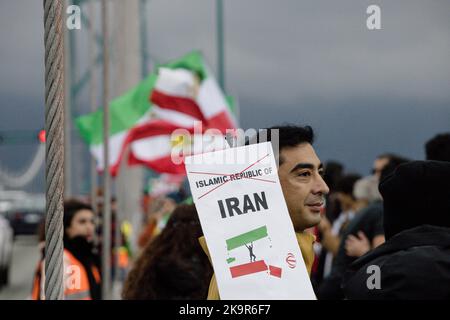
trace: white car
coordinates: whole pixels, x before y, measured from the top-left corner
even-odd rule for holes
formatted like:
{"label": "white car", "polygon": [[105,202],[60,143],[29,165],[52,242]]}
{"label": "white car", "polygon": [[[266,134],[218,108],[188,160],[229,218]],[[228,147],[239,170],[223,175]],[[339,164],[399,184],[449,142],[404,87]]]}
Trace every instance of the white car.
{"label": "white car", "polygon": [[8,284],[9,276],[9,271],[11,263],[12,256],[13,240],[13,231],[10,225],[8,220],[3,216],[0,211],[0,288],[4,285]]}

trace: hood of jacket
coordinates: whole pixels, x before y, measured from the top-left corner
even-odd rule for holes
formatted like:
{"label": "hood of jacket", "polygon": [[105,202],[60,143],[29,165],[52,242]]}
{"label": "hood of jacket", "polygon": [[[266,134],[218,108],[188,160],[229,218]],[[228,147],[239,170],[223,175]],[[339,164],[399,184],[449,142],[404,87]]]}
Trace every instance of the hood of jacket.
{"label": "hood of jacket", "polygon": [[392,237],[396,234],[408,229],[427,224],[430,225],[450,227],[450,162],[434,161],[413,161],[398,166],[396,170],[381,181],[379,186],[379,190],[383,198],[384,214],[384,226],[386,240]]}

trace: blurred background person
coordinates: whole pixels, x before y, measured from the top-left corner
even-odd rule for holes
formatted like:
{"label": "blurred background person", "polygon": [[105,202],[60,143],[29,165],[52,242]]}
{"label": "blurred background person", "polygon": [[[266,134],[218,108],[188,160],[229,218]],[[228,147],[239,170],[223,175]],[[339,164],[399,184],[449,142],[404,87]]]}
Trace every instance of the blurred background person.
{"label": "blurred background person", "polygon": [[326,195],[326,200],[325,213],[326,217],[331,223],[338,217],[342,210],[341,211],[340,203],[337,196],[336,190],[336,186],[338,182],[342,177],[344,173],[344,165],[336,161],[329,161],[325,163],[324,170],[324,180],[329,187],[330,193]]}
{"label": "blurred background person", "polygon": [[426,155],[426,159],[429,160],[446,161],[450,161],[450,133],[442,133],[437,135],[428,141],[425,146]]}
{"label": "blurred background person", "polygon": [[394,155],[389,153],[385,153],[380,155],[374,160],[372,170],[372,174],[364,177],[357,181],[355,185],[355,197],[359,199],[360,201],[364,201],[368,204],[376,200],[381,199],[381,195],[378,190],[378,186],[383,168],[384,168],[389,161]]}
{"label": "blurred background person", "polygon": [[[95,230],[94,215],[91,206],[75,199],[71,199],[64,202],[64,255],[63,259],[64,265],[64,300],[96,300],[101,299],[101,288],[100,261],[98,255],[94,254],[93,239]],[[45,275],[43,272],[45,269],[45,260],[41,260],[33,282],[32,295],[32,300],[45,300]]]}
{"label": "blurred background person", "polygon": [[205,299],[208,292],[209,282],[213,271],[207,257],[202,250],[198,240],[203,235],[196,209],[194,205],[180,205],[174,211],[161,233],[152,241],[148,243],[129,274],[122,293],[123,299],[132,300],[146,299],[151,300],[173,300],[194,300]]}
{"label": "blurred background person", "polygon": [[[330,192],[325,197],[325,205],[322,211],[321,215],[327,218],[332,224],[336,218],[337,218],[341,211],[340,203],[336,191],[336,184],[343,175],[344,167],[341,163],[332,160],[326,162],[324,166],[324,173],[323,178],[329,188]],[[315,256],[311,272],[311,279],[313,287],[317,287],[320,282],[322,281],[325,258],[327,251],[322,249],[322,244],[320,243],[320,239],[318,226],[316,226],[310,230],[316,238],[316,240],[313,245]]]}
{"label": "blurred background person", "polygon": [[334,187],[334,194],[342,211],[331,223],[325,215],[322,219],[318,226],[319,236],[321,249],[319,265],[322,266],[321,271],[322,271],[321,278],[324,278],[328,276],[331,270],[332,261],[338,250],[342,235],[349,222],[354,218],[355,213],[359,210],[360,206],[358,201],[353,194],[353,190],[355,183],[360,177],[358,174],[348,174],[340,177]]}
{"label": "blurred background person", "polygon": [[152,200],[149,206],[149,211],[146,215],[146,218],[143,227],[139,236],[138,243],[139,248],[143,249],[150,241],[160,233],[166,224],[171,214],[176,206],[176,202],[172,198],[161,196]]}

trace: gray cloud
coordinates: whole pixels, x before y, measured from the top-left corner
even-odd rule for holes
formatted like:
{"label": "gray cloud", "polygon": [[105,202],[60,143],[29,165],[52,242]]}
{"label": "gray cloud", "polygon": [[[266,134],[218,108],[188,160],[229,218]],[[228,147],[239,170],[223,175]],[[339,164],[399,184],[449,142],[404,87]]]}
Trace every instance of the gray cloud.
{"label": "gray cloud", "polygon": [[[325,159],[335,158],[346,163],[355,170],[367,171],[375,154],[387,151],[395,151],[413,158],[423,158],[423,143],[435,133],[450,129],[450,21],[448,17],[450,2],[445,0],[426,1],[414,0],[339,1],[261,0],[225,0],[226,72],[227,88],[230,93],[238,97],[241,109],[241,124],[244,128],[265,126],[286,121],[311,122],[318,134],[317,147]],[[2,45],[0,53],[0,129],[33,124],[43,120],[43,13],[41,1],[16,0],[2,0],[0,4],[0,38]],[[154,61],[167,61],[194,49],[201,49],[216,70],[216,41],[215,2],[210,0],[149,0],[147,6],[148,50]],[[382,31],[370,31],[366,29],[366,7],[372,3],[381,6]],[[78,47],[77,73],[81,74],[87,67],[86,30],[76,32]],[[88,112],[87,93],[85,90],[76,105],[76,113]]]}

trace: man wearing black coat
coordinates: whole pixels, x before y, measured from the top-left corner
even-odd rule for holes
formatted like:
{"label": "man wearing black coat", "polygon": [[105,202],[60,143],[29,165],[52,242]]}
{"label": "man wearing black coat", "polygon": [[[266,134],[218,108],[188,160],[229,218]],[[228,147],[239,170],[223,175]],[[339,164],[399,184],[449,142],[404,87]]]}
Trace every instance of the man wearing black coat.
{"label": "man wearing black coat", "polygon": [[438,161],[414,161],[399,166],[393,173],[382,180],[379,189],[384,201],[384,225],[386,242],[372,251],[355,261],[348,270],[344,278],[344,292],[347,299],[450,299],[450,163]]}

